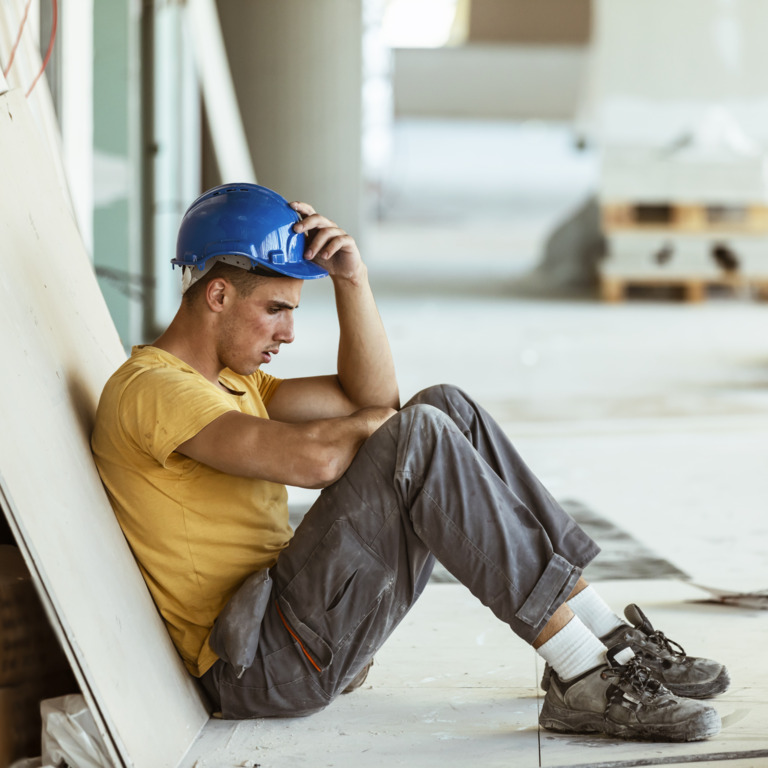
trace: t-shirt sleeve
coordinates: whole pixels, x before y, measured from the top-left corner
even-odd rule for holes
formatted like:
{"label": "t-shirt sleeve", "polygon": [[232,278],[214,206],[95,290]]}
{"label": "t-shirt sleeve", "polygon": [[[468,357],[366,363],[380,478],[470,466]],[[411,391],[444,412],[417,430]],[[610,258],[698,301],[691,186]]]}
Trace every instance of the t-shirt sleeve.
{"label": "t-shirt sleeve", "polygon": [[270,375],[259,370],[257,373],[257,387],[263,403],[266,406],[283,380]]}
{"label": "t-shirt sleeve", "polygon": [[136,443],[142,451],[152,456],[163,466],[172,452],[182,443],[190,439],[217,418],[227,412],[237,409],[228,395],[203,381],[194,373],[166,368],[146,371],[137,376],[124,389],[120,405],[120,421],[126,437]]}

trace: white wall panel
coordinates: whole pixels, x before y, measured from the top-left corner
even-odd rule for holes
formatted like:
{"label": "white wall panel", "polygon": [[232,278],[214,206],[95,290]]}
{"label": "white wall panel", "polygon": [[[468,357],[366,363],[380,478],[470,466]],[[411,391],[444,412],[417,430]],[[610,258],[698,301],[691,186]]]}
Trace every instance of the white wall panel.
{"label": "white wall panel", "polygon": [[441,117],[468,117],[492,119],[538,119],[571,120],[579,115],[587,90],[588,54],[586,46],[528,46],[478,45],[432,49],[397,49],[394,58],[394,77],[395,111],[398,116]]}
{"label": "white wall panel", "polygon": [[765,32],[768,27],[768,3],[763,0],[596,0],[594,33],[595,85],[601,139],[612,143],[633,144],[669,144],[692,132],[715,108],[727,112],[748,136],[764,143],[768,142],[768,82],[765,76],[768,60]]}
{"label": "white wall panel", "polygon": [[46,606],[100,728],[118,764],[140,768],[174,768],[207,720],[207,713],[166,632],[113,515],[90,454],[89,438],[96,405],[105,380],[125,356],[95,279],[88,258],[22,94],[12,90],[0,98],[0,165],[4,177],[0,189],[0,359],[0,424],[0,498]]}

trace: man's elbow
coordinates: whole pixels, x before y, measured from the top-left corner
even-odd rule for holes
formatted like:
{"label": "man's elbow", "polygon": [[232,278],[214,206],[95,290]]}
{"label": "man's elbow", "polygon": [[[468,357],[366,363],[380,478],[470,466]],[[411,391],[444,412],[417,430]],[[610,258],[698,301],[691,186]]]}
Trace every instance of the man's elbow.
{"label": "man's elbow", "polygon": [[361,398],[355,401],[351,400],[354,410],[357,411],[366,408],[378,407],[383,408],[390,408],[396,411],[400,410],[401,406],[399,390],[395,389],[394,391],[383,393],[367,398]]}
{"label": "man's elbow", "polygon": [[349,460],[330,448],[326,448],[315,454],[312,462],[305,467],[306,473],[303,486],[312,489],[322,489],[328,487],[341,478],[349,465]]}
{"label": "man's elbow", "polygon": [[383,394],[379,399],[382,401],[374,404],[375,405],[392,409],[398,411],[399,411],[401,407],[400,397],[398,388],[396,388],[389,393]]}
{"label": "man's elbow", "polygon": [[380,403],[381,406],[391,408],[397,411],[399,411],[401,407],[399,388],[396,383],[395,383],[388,393],[385,394],[381,399],[385,402]]}

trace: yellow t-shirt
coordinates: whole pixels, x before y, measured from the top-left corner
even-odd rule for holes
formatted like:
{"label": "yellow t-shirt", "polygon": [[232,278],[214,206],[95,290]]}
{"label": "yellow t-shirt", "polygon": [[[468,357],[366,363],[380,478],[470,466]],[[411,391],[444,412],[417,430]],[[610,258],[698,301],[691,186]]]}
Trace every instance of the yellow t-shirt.
{"label": "yellow t-shirt", "polygon": [[192,675],[201,676],[218,659],[207,643],[214,620],[237,587],[253,572],[272,565],[293,534],[288,521],[287,494],[284,485],[225,474],[175,452],[176,448],[222,414],[236,410],[267,419],[266,405],[281,381],[260,371],[243,377],[225,368],[219,380],[237,394],[226,393],[170,353],[151,346],[134,347],[131,357],[109,379],[100,399],[92,441],[94,457],[116,515],[172,639]]}

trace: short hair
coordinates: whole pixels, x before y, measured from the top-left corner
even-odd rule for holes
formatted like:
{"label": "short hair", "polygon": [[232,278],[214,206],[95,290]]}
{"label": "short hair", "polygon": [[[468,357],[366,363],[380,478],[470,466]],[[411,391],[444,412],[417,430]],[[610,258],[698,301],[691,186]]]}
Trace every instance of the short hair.
{"label": "short hair", "polygon": [[238,296],[242,298],[247,298],[257,286],[270,278],[260,274],[255,274],[243,268],[217,261],[211,268],[209,272],[187,289],[182,296],[182,302],[190,306],[198,301],[205,291],[208,284],[214,279],[223,278],[233,285]]}

